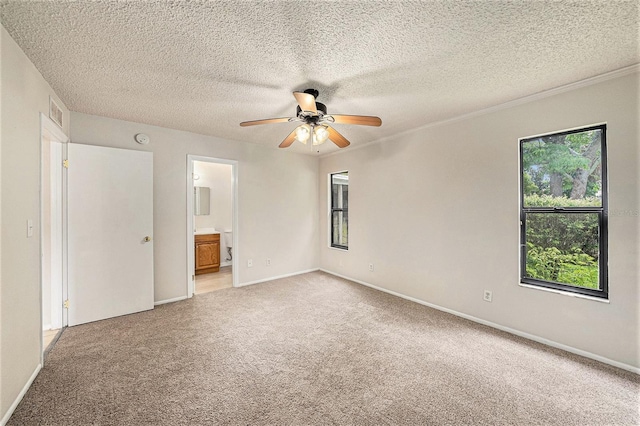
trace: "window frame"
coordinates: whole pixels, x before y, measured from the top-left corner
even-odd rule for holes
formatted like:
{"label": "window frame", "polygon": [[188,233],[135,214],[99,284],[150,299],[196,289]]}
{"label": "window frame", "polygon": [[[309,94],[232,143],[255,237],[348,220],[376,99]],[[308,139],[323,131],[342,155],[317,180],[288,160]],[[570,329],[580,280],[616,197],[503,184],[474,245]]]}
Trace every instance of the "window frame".
{"label": "window frame", "polygon": [[[553,132],[519,139],[519,172],[520,212],[520,284],[544,288],[570,294],[593,297],[608,300],[609,293],[608,278],[608,192],[607,165],[607,123],[601,123],[557,132]],[[524,143],[544,137],[566,135],[585,132],[593,130],[601,130],[601,174],[602,184],[601,205],[596,207],[524,207],[524,190],[523,147]],[[570,214],[577,213],[597,214],[599,231],[598,246],[599,251],[598,264],[598,276],[600,289],[592,289],[556,282],[527,277],[526,272],[527,249],[526,240],[526,213]]]}
{"label": "window frame", "polygon": [[[329,247],[332,248],[341,250],[348,251],[349,247],[347,241],[347,245],[338,244],[333,241],[333,232],[334,228],[333,217],[334,212],[346,212],[348,218],[348,208],[338,208],[333,206],[333,199],[332,195],[333,185],[333,175],[347,174],[349,176],[349,170],[341,170],[343,171],[332,172],[328,174],[328,215],[329,227],[328,225],[329,233]],[[347,222],[347,230],[348,228],[348,220]]]}

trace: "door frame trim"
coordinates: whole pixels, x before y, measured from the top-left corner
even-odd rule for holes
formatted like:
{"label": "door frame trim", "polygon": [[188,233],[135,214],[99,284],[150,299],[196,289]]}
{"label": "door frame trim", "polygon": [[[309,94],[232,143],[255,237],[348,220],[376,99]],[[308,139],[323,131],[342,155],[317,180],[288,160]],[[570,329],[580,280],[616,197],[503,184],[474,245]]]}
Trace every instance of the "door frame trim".
{"label": "door frame trim", "polygon": [[187,274],[186,284],[187,298],[191,298],[195,290],[195,285],[193,277],[195,276],[194,230],[193,204],[194,194],[194,188],[193,173],[195,161],[231,165],[232,169],[232,234],[233,244],[232,273],[233,287],[238,287],[239,281],[239,256],[238,241],[239,241],[238,228],[238,161],[227,159],[202,156],[187,154],[187,188],[186,211],[187,224],[186,228]]}
{"label": "door frame trim", "polygon": [[[43,326],[43,266],[44,258],[43,254],[44,234],[43,230],[44,214],[44,207],[43,190],[46,179],[50,179],[50,176],[45,177],[43,171],[44,166],[43,149],[46,134],[56,141],[61,144],[61,155],[63,159],[66,158],[67,143],[71,141],[61,128],[46,115],[40,111],[39,117],[40,119],[40,156],[39,178],[40,182],[39,199],[39,253],[40,257],[39,266],[39,299],[40,310],[39,314],[40,342],[40,364],[44,366],[44,354],[45,350],[42,326]],[[50,213],[52,217],[56,216],[62,222],[61,243],[62,254],[61,259],[62,282],[61,295],[63,301],[67,291],[67,233],[66,210],[67,195],[66,190],[66,174],[60,163],[62,174],[61,188],[62,198],[60,202],[60,211]],[[66,327],[68,319],[65,310],[62,308],[62,328]],[[46,161],[51,162],[51,155]],[[51,310],[51,305],[47,307]]]}

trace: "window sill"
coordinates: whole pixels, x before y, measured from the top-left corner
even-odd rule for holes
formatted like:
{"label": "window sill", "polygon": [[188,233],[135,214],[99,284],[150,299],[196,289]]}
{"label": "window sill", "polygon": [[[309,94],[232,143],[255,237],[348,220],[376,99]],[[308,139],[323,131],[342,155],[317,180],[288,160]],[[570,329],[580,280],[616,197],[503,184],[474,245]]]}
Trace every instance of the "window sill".
{"label": "window sill", "polygon": [[529,284],[523,283],[519,283],[519,286],[527,288],[549,292],[559,294],[566,296],[584,299],[600,302],[608,304],[611,302],[607,299],[586,295],[559,290]]}
{"label": "window sill", "polygon": [[348,248],[335,247],[330,245],[327,247],[330,249],[339,251],[344,252],[348,252]]}

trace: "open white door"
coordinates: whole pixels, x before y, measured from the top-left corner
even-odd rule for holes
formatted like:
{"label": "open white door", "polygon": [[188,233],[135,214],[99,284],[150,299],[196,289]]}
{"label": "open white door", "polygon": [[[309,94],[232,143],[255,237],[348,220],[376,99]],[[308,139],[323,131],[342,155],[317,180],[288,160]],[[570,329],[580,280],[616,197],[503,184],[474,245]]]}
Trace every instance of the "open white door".
{"label": "open white door", "polygon": [[153,244],[151,240],[153,228],[153,157],[151,152],[135,151],[69,143],[68,148],[68,295],[69,304],[67,323],[71,326],[146,310],[153,309]]}

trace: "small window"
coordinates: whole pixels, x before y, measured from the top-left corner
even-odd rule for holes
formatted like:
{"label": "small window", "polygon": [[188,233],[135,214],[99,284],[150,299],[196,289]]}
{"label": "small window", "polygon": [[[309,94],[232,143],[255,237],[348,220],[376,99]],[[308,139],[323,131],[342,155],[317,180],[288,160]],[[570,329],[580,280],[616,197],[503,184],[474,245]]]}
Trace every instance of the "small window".
{"label": "small window", "polygon": [[331,192],[331,247],[348,250],[348,172],[344,172],[330,174]]}
{"label": "small window", "polygon": [[521,204],[520,214],[521,228],[521,283],[603,298],[608,298],[607,267],[607,231],[606,138],[606,124],[520,140]]}

